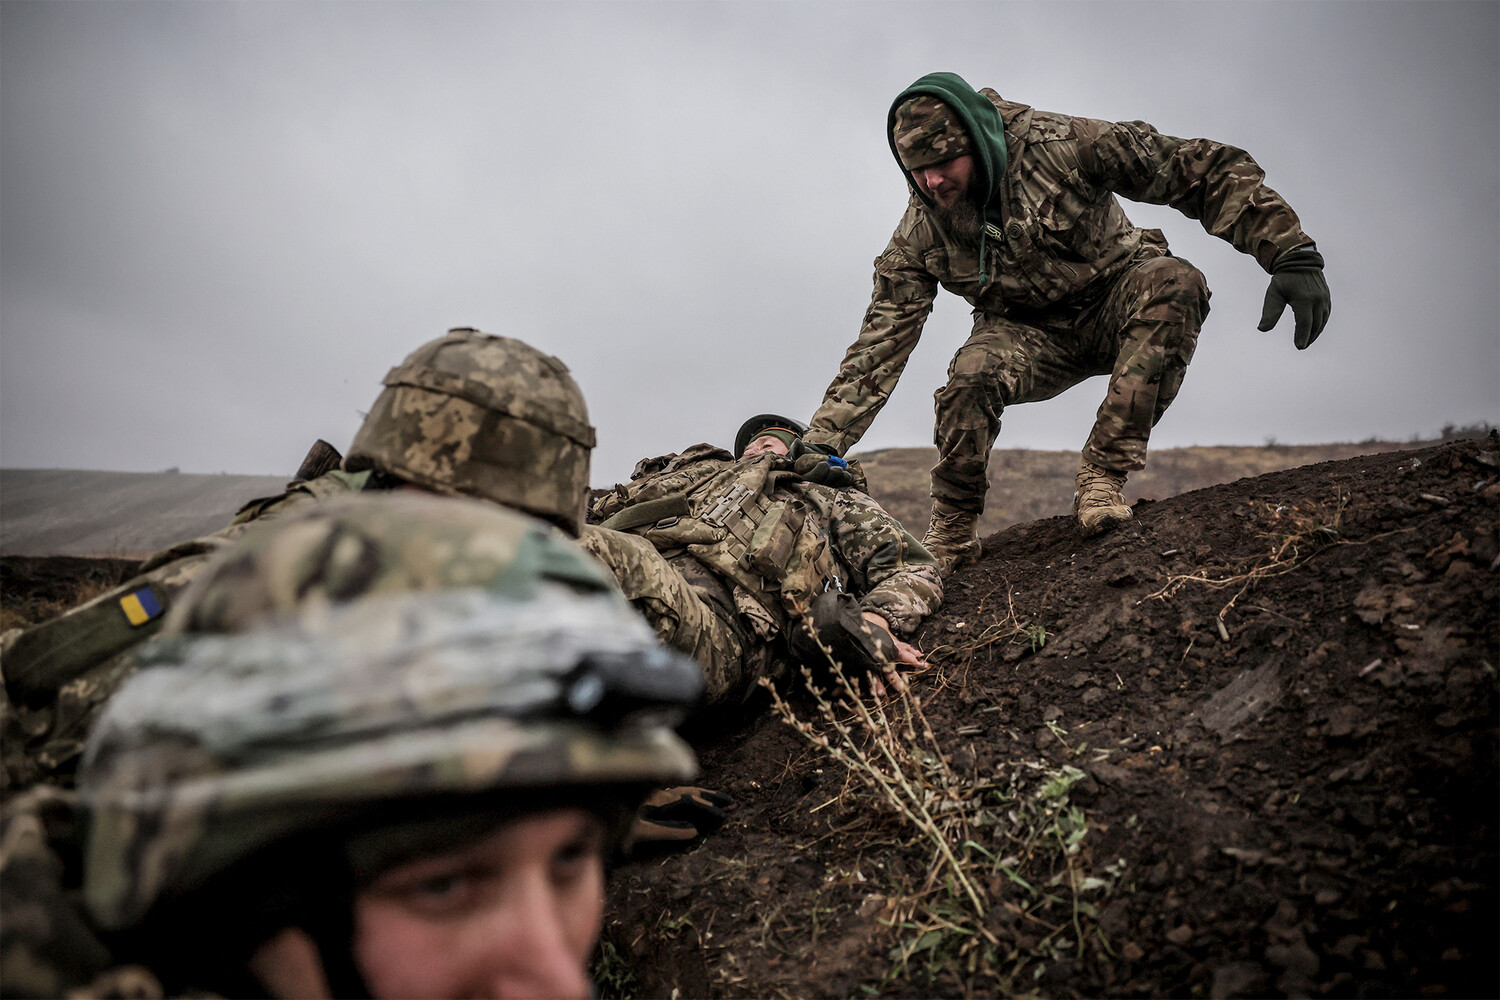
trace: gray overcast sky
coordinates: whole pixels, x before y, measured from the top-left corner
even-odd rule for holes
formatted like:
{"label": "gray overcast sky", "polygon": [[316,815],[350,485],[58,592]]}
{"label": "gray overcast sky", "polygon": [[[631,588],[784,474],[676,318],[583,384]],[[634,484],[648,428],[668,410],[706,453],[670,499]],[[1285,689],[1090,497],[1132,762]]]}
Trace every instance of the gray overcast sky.
{"label": "gray overcast sky", "polygon": [[[1335,441],[1434,433],[1446,422],[1500,421],[1500,5],[1484,3],[36,3],[0,2],[0,465],[289,474],[316,436],[345,447],[386,371],[416,345],[460,324],[520,337],[564,359],[585,389],[599,433],[595,485],[626,477],[635,459],[706,439],[727,443],[742,418],[763,409],[809,417],[856,331],[869,295],[872,264],[902,212],[906,193],[881,131],[890,99],[920,74],[944,69],[1043,109],[1115,120],[1144,119],[1170,135],[1213,137],[1251,150],[1324,251],[1335,306],[1327,333],[1306,353],[1292,348],[1290,314],[1273,334],[1255,331],[1267,278],[1254,263],[1171,209],[1125,204],[1134,222],[1165,228],[1175,251],[1206,271],[1215,296],[1185,388],[1153,437],[1153,445]],[[968,306],[943,292],[911,367],[860,448],[929,444],[932,394],[968,328]],[[1000,447],[1080,448],[1105,385],[1096,378],[1053,401],[1009,409]]]}

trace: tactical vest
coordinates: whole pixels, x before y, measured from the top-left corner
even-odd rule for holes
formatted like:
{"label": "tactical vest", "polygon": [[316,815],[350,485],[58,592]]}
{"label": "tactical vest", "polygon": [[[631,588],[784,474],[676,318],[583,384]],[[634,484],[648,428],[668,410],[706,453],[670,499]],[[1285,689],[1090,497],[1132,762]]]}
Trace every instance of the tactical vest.
{"label": "tactical vest", "polygon": [[825,532],[818,529],[817,517],[809,525],[808,500],[781,487],[804,481],[788,468],[783,456],[766,454],[738,461],[722,450],[699,446],[669,460],[645,478],[619,488],[596,504],[596,510],[612,515],[601,526],[640,534],[661,552],[683,551],[748,593],[779,621],[786,613],[803,614],[814,596],[839,582],[838,565]]}

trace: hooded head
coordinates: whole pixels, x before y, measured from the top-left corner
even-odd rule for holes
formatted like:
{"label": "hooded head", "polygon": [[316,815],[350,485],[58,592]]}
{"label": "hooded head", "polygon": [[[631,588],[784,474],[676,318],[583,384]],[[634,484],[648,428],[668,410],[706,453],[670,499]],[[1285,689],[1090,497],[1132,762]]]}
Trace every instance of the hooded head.
{"label": "hooded head", "polygon": [[942,72],[925,75],[899,94],[889,109],[887,130],[890,147],[911,187],[929,207],[932,203],[915,182],[911,171],[966,155],[974,157],[974,180],[970,191],[985,222],[1001,225],[1001,204],[997,193],[1008,162],[1003,123],[999,109],[956,74]]}

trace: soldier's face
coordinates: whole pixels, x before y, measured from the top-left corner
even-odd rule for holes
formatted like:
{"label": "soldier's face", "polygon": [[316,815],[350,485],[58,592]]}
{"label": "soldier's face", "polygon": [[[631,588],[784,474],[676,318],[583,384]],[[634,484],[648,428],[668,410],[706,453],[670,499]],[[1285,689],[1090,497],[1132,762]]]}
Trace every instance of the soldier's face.
{"label": "soldier's face", "polygon": [[772,453],[780,455],[788,454],[789,449],[786,443],[777,436],[766,434],[752,440],[746,447],[741,457],[749,457],[766,453]]}
{"label": "soldier's face", "polygon": [[953,207],[968,192],[973,176],[974,163],[972,155],[966,154],[956,158],[912,171],[912,177],[921,192],[940,208],[945,209]]}
{"label": "soldier's face", "polygon": [[388,871],[355,897],[354,957],[374,997],[494,997],[589,997],[593,992],[584,966],[596,943],[602,920],[604,824],[597,816],[580,808],[551,810],[507,823],[485,838],[451,852],[412,861]]}

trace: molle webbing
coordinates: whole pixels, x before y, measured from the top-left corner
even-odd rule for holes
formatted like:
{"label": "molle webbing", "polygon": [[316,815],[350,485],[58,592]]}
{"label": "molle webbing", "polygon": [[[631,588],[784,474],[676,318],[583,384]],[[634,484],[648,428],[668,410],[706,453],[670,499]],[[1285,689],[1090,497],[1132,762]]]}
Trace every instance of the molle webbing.
{"label": "molle webbing", "polygon": [[689,551],[702,561],[733,579],[747,590],[757,595],[768,589],[774,590],[779,580],[769,579],[747,559],[757,529],[773,504],[764,492],[757,492],[745,483],[737,483],[712,502],[697,518],[700,522],[724,529],[725,535],[717,542],[689,546]]}
{"label": "molle webbing", "polygon": [[635,530],[660,551],[683,550],[714,574],[739,586],[776,617],[780,612],[783,591],[789,584],[800,598],[818,589],[835,570],[820,538],[805,537],[806,506],[794,495],[776,493],[784,484],[804,482],[800,475],[776,466],[785,460],[770,454],[753,459],[719,465],[712,473],[694,475],[691,469],[682,470],[686,488],[663,496],[647,486],[640,492],[650,496],[618,510],[600,526],[616,530]]}

